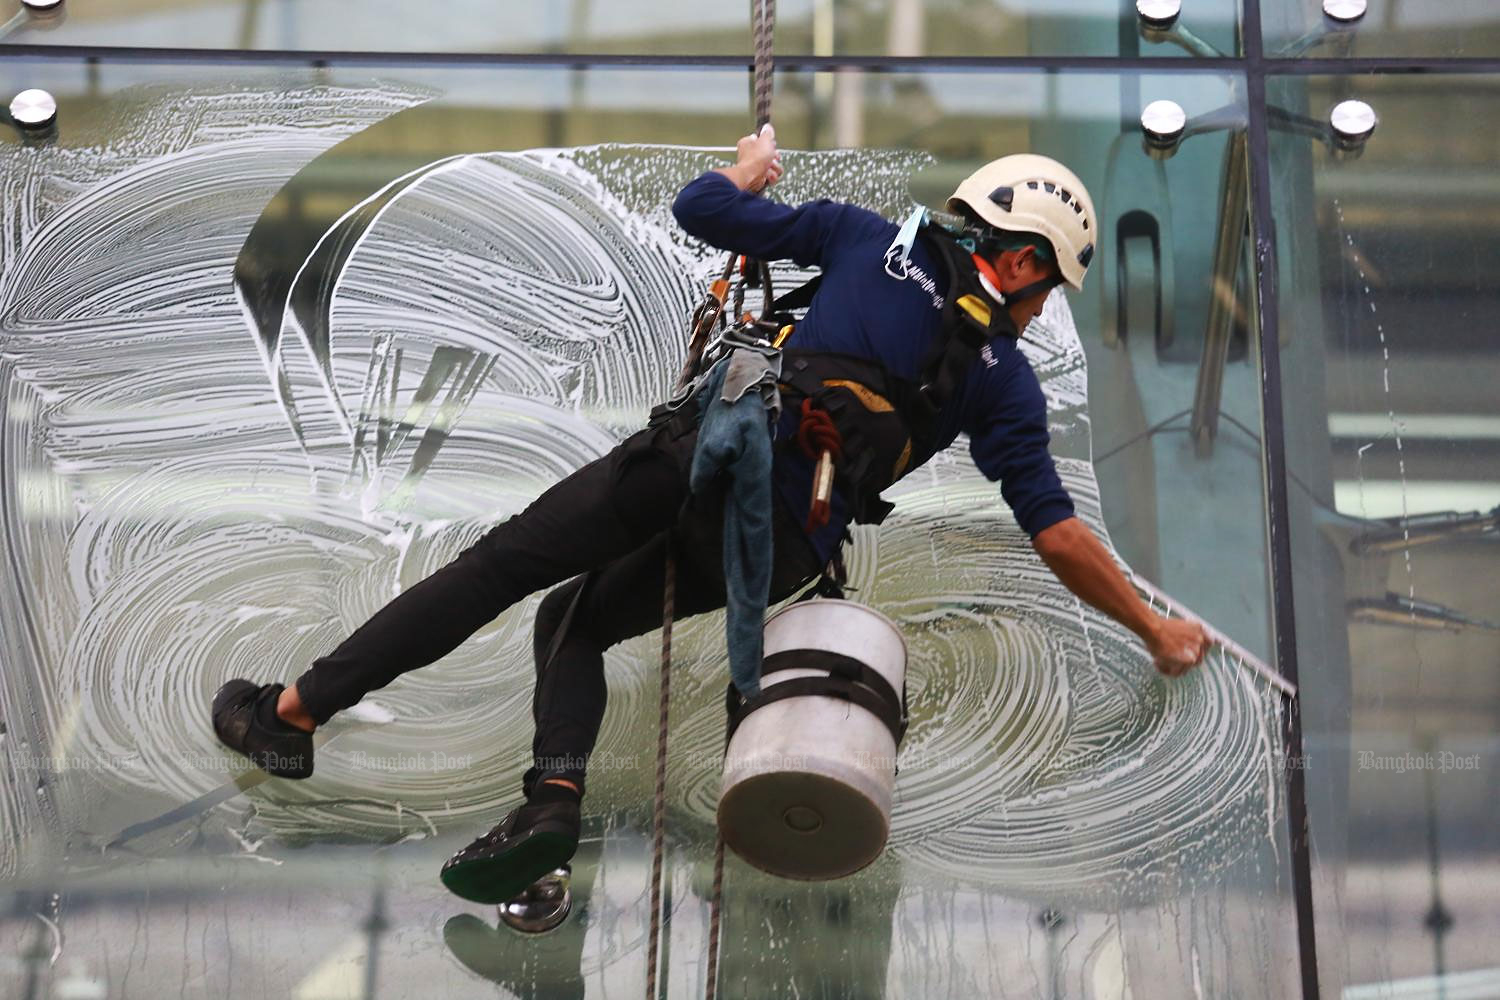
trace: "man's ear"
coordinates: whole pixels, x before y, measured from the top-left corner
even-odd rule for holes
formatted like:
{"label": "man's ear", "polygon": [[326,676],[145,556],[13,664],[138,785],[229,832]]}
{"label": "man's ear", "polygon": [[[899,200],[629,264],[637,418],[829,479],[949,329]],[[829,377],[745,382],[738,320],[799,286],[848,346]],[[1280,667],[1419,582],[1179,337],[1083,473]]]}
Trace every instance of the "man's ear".
{"label": "man's ear", "polygon": [[1015,251],[1010,262],[1012,273],[1018,277],[1028,266],[1035,267],[1035,246],[1027,245]]}

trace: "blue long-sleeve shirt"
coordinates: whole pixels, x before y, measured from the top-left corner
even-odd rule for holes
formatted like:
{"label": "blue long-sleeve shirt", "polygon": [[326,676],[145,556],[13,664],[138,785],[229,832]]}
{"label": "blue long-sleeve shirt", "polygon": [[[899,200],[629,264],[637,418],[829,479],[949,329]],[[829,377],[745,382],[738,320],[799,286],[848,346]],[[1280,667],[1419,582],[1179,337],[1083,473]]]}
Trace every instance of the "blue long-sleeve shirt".
{"label": "blue long-sleeve shirt", "polygon": [[[912,247],[905,281],[887,274],[883,258],[900,227],[856,205],[821,200],[790,207],[740,190],[725,175],[710,171],[690,182],[675,199],[673,213],[684,230],[714,246],[765,260],[787,259],[823,270],[823,283],[792,338],[798,349],[841,352],[877,360],[894,374],[916,381],[933,339],[941,333],[941,314],[949,278],[943,266],[920,240]],[[1032,536],[1075,513],[1073,503],[1058,476],[1050,453],[1046,403],[1040,383],[1016,341],[1002,335],[989,341],[959,389],[939,413],[936,452],[948,447],[962,431],[969,436],[970,455],[979,471],[996,482],[1022,528]],[[810,504],[811,463],[786,449],[778,449],[775,463],[777,492],[802,521]],[[833,522],[811,540],[821,559],[827,559],[847,523],[847,503],[836,494]],[[931,458],[935,452],[913,455],[912,469]]]}

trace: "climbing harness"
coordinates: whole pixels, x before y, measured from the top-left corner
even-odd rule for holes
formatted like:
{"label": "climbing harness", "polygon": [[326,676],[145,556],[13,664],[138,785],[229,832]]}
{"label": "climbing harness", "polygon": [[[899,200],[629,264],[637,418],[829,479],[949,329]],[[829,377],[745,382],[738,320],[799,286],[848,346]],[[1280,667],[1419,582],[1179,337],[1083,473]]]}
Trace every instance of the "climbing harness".
{"label": "climbing harness", "polygon": [[[801,349],[795,346],[796,313],[809,305],[822,283],[822,274],[776,298],[766,265],[733,257],[723,273],[732,276],[738,264],[741,279],[732,289],[732,304],[740,320],[731,326],[726,316],[732,282],[721,275],[694,314],[689,354],[673,398],[653,411],[651,426],[670,424],[673,438],[691,432],[696,420],[696,407],[686,407],[712,365],[737,347],[782,348],[781,387],[805,422],[833,423],[818,452],[807,451],[808,434],[801,425],[784,446],[799,446],[815,462],[809,524],[812,529],[827,524],[835,478],[843,485],[855,523],[880,523],[891,509],[878,495],[935,451],[939,414],[959,390],[985,344],[995,336],[1017,337],[992,270],[972,253],[973,240],[933,223],[925,209],[910,214],[884,255],[885,274],[899,281],[916,275],[910,249],[921,239],[949,276],[939,327],[916,380],[894,375],[876,361],[838,353]],[[745,287],[761,287],[764,296],[758,319],[742,311]]]}
{"label": "climbing harness", "polygon": [[[940,412],[954,399],[987,342],[998,336],[1019,336],[1009,315],[989,289],[965,240],[931,221],[924,210],[910,215],[884,255],[885,274],[898,281],[917,276],[909,254],[918,240],[936,257],[949,277],[937,333],[914,380],[896,375],[874,360],[795,347],[795,337],[783,353],[782,380],[784,401],[806,416],[810,411],[826,413],[834,426],[841,451],[837,471],[855,523],[880,523],[892,508],[879,494],[934,453],[938,441]],[[808,304],[821,281],[821,275],[772,303],[772,323],[781,323],[791,310]],[[800,427],[790,444],[800,444],[806,438]],[[831,471],[828,461],[820,461],[818,472]]]}

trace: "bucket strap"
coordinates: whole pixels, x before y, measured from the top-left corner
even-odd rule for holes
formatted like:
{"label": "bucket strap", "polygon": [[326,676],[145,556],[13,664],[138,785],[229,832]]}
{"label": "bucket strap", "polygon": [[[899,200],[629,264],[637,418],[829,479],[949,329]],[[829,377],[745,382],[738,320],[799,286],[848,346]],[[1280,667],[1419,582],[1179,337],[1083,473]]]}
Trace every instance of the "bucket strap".
{"label": "bucket strap", "polygon": [[740,724],[749,714],[766,705],[792,697],[819,696],[838,698],[859,705],[874,714],[890,731],[897,745],[901,744],[909,722],[905,685],[899,697],[886,677],[852,657],[824,650],[788,650],[766,656],[762,669],[762,677],[780,670],[811,669],[826,671],[828,675],[794,678],[764,687],[759,695],[746,700],[731,682],[726,691],[726,708],[728,715],[728,733],[731,737]]}

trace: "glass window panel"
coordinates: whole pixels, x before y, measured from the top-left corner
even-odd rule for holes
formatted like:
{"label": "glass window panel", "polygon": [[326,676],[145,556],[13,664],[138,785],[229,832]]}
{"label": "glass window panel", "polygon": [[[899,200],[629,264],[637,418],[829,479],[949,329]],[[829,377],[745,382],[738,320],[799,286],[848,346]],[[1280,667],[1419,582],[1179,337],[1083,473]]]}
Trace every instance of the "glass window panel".
{"label": "glass window panel", "polygon": [[[716,157],[699,147],[732,139],[745,127],[745,72],[313,70],[6,59],[0,66],[3,93],[44,86],[60,104],[55,136],[0,135],[4,238],[0,245],[0,360],[5,528],[0,737],[4,745],[4,979],[54,994],[345,996],[373,976],[379,995],[470,994],[492,982],[525,997],[644,992],[647,908],[654,690],[646,643],[611,654],[614,695],[594,771],[569,929],[536,941],[496,927],[495,911],[453,899],[435,878],[444,857],[498,820],[513,799],[530,750],[532,600],[511,609],[439,665],[368,698],[398,721],[349,720],[319,751],[313,780],[246,785],[208,730],[207,698],[230,675],[288,679],[403,588],[426,576],[577,465],[603,452],[665,392],[693,287],[662,260],[688,261],[664,226],[671,192]],[[267,297],[237,296],[235,262],[259,225],[251,291],[292,275],[340,217],[400,177],[439,165],[367,231],[332,297],[297,321],[256,326]],[[620,159],[596,141],[649,142],[656,166],[631,174],[663,218],[628,211],[600,185]],[[536,287],[549,288],[544,320],[532,312]],[[511,151],[565,147],[566,158]],[[392,269],[380,247],[411,254]]]}
{"label": "glass window panel", "polygon": [[1365,13],[1355,21],[1339,21],[1324,16],[1323,5],[1315,0],[1261,0],[1265,52],[1271,56],[1290,58],[1304,54],[1310,57],[1469,57],[1494,57],[1500,54],[1500,7],[1491,0],[1368,0]]}
{"label": "glass window panel", "polygon": [[1273,104],[1318,125],[1337,101],[1368,101],[1381,124],[1357,158],[1330,148],[1320,137],[1280,129],[1272,134],[1273,195],[1282,264],[1280,319],[1298,642],[1316,880],[1318,948],[1323,996],[1436,996],[1494,992],[1498,971],[1493,944],[1500,932],[1500,827],[1496,813],[1496,736],[1500,689],[1495,673],[1500,600],[1493,585],[1500,476],[1495,341],[1500,188],[1493,169],[1500,77],[1436,75],[1272,80]]}
{"label": "glass window panel", "polygon": [[[3,461],[5,797],[6,960],[52,992],[206,989],[221,996],[427,991],[460,994],[488,981],[523,996],[639,994],[645,976],[656,639],[631,640],[607,659],[612,698],[590,780],[573,918],[550,937],[522,940],[446,894],[433,878],[444,857],[500,816],[528,759],[532,600],[512,608],[441,663],[370,697],[394,719],[367,713],[330,730],[314,781],[240,787],[207,728],[205,702],[224,677],[294,670],[564,475],[636,427],[675,371],[683,322],[719,259],[670,223],[671,197],[747,127],[743,70],[303,68],[85,63],[30,58],[0,62],[4,93],[44,86],[60,104],[56,135],[3,136],[0,349]],[[1279,702],[1232,656],[1173,683],[1155,675],[1135,640],[1059,592],[961,446],[900,486],[898,514],[878,535],[862,530],[850,565],[862,596],[902,624],[911,647],[912,726],[897,783],[890,849],[869,871],[833,884],[789,887],[730,859],[724,901],[723,993],[950,995],[1286,995],[1294,968],[1279,768]],[[1073,164],[1095,194],[1105,239],[1086,294],[1056,298],[1027,342],[1052,403],[1054,450],[1081,510],[1139,574],[1263,657],[1268,640],[1255,359],[1241,327],[1243,254],[1214,252],[1218,218],[1244,222],[1234,187],[1241,81],[1213,74],[787,74],[776,95],[788,173],[778,198],[845,197],[892,216],[941,198],[971,168],[1006,151],[1043,151]],[[674,693],[665,975],[672,996],[702,991],[722,721],[722,621],[710,615],[680,628]],[[1145,101],[1172,96],[1193,116],[1227,107],[1230,129],[1193,136],[1167,161],[1149,158],[1132,123]],[[1200,453],[1184,430],[1201,379],[1217,384],[1219,435]],[[1214,282],[1228,304],[1222,364],[1202,366]],[[323,241],[342,219],[361,226],[358,239]],[[336,244],[349,254],[332,270],[312,252]],[[1175,333],[1149,308],[1160,292]]]}
{"label": "glass window panel", "polygon": [[958,0],[886,0],[874,4],[857,0],[781,0],[777,5],[777,47],[783,53],[836,55],[945,56],[1171,56],[1236,54],[1239,49],[1236,0],[1201,0],[1187,5],[1179,26],[1186,29],[1182,43],[1143,36],[1133,0],[998,0],[981,4]]}
{"label": "glass window panel", "polygon": [[691,0],[619,0],[609,3],[569,0],[539,3],[522,0],[465,0],[425,8],[391,0],[280,0],[276,2],[212,0],[66,0],[63,6],[46,15],[18,14],[0,29],[0,41],[31,44],[332,51],[691,54],[738,54],[750,51],[749,6],[743,3],[704,3]]}

